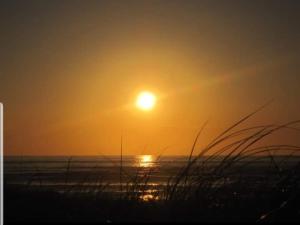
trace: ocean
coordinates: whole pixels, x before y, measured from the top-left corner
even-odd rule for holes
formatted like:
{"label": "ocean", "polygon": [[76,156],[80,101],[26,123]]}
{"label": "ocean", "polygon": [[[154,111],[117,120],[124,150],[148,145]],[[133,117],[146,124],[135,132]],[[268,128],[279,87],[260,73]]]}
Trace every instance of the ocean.
{"label": "ocean", "polygon": [[[129,186],[147,184],[147,189],[153,191],[161,191],[173,180],[169,178],[175,177],[187,164],[188,160],[188,156],[166,156],[158,157],[151,155],[139,155],[135,156],[122,156],[122,164],[119,156],[76,156],[72,157],[68,156],[8,156],[4,157],[4,184],[24,186],[26,187],[49,188],[62,192],[69,190],[76,192],[101,190],[103,192],[123,192],[128,191]],[[275,167],[269,156],[263,157],[253,157],[245,159],[235,163],[234,167],[236,176],[242,174],[249,179],[258,180],[259,176],[269,171],[270,175],[274,174]],[[274,158],[281,168],[287,168],[300,161],[298,157],[291,157],[286,160],[288,156],[278,156]],[[213,168],[221,163],[224,157],[218,157],[208,160],[206,168]],[[201,164],[208,159],[208,155],[198,160],[194,167],[199,169]],[[228,176],[228,179],[234,179],[234,176]],[[198,172],[193,171],[194,175]]]}

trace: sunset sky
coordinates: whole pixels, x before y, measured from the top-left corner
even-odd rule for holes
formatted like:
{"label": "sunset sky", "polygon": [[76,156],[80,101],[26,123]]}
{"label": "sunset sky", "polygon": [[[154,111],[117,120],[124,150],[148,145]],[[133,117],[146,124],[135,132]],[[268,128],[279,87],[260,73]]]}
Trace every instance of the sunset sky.
{"label": "sunset sky", "polygon": [[[273,103],[250,121],[258,124],[277,123],[300,119],[300,1],[258,0],[209,0],[205,1],[149,0],[78,1],[74,0],[22,1],[7,0],[0,3],[0,100],[4,105],[4,154],[45,155],[70,155],[119,154],[121,134],[123,138],[124,154],[158,154],[162,153],[175,155],[188,153],[197,132],[205,121],[209,121],[200,143],[205,144],[214,136],[240,118],[272,99]],[[157,99],[154,109],[147,111],[139,110],[135,105],[137,95],[144,90],[153,92]],[[282,136],[281,142],[299,139],[299,133]]]}

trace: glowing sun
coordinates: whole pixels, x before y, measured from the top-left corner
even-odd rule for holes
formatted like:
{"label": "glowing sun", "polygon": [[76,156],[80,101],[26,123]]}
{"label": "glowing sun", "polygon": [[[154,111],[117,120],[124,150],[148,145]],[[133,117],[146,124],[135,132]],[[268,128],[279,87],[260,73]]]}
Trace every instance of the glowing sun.
{"label": "glowing sun", "polygon": [[147,111],[152,109],[155,105],[156,101],[156,97],[153,93],[146,91],[144,91],[140,93],[137,98],[136,103],[137,108]]}

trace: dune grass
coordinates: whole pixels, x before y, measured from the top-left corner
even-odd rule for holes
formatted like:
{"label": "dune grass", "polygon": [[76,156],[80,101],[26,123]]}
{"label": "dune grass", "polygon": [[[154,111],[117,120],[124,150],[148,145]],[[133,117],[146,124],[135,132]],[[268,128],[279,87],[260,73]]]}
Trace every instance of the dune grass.
{"label": "dune grass", "polygon": [[[221,133],[202,149],[196,149],[197,143],[208,122],[205,122],[196,136],[188,155],[186,163],[175,175],[170,176],[165,186],[159,191],[154,191],[149,183],[156,167],[145,168],[137,166],[134,174],[127,171],[123,166],[123,158],[122,139],[121,144],[120,166],[114,165],[120,168],[120,195],[118,209],[142,207],[146,204],[160,206],[150,213],[158,220],[180,220],[187,219],[200,221],[211,220],[238,220],[270,221],[278,219],[278,215],[282,216],[282,212],[286,215],[291,216],[295,220],[300,221],[300,206],[296,203],[299,199],[300,193],[300,161],[289,167],[285,166],[293,156],[300,151],[300,146],[285,144],[278,144],[258,145],[267,137],[279,131],[287,129],[299,130],[296,126],[300,124],[300,119],[282,124],[271,124],[248,127],[241,127],[246,121],[265,107],[263,106],[242,118]],[[100,203],[108,200],[112,197],[105,192],[109,187],[110,183],[104,183],[100,173],[97,179],[98,184],[92,189],[87,189],[85,185],[91,178],[87,176],[74,185],[67,185],[70,179],[72,158],[69,158],[66,164],[65,182],[66,186],[64,193],[77,198],[81,191],[93,196]],[[269,170],[263,171],[250,165],[262,159],[269,162]],[[252,178],[248,176],[249,170],[257,170],[259,176]],[[42,179],[37,171],[32,177],[37,177],[42,187]],[[123,219],[132,216],[133,221],[135,217],[131,213],[124,215]],[[280,157],[279,163],[276,154],[282,155],[284,152],[285,157]],[[26,187],[30,187],[33,178],[30,178]],[[161,155],[156,158],[155,164],[160,161]],[[97,165],[90,170],[96,170]],[[149,218],[145,214],[143,219]],[[126,182],[124,188],[122,182]],[[112,202],[117,201],[111,198]],[[115,216],[110,215],[110,219]],[[145,198],[148,195],[152,197]]]}

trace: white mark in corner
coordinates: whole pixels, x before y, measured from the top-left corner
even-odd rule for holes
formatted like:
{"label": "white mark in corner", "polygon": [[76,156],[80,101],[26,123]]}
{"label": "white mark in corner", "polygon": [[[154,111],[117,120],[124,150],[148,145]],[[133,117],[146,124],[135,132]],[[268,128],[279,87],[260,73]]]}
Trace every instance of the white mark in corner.
{"label": "white mark in corner", "polygon": [[3,196],[4,198],[3,191],[3,184],[4,180],[3,176],[4,172],[3,171],[4,166],[4,161],[3,144],[3,109],[3,105],[4,104],[0,103],[0,224],[3,225],[3,217],[4,219],[3,210]]}

